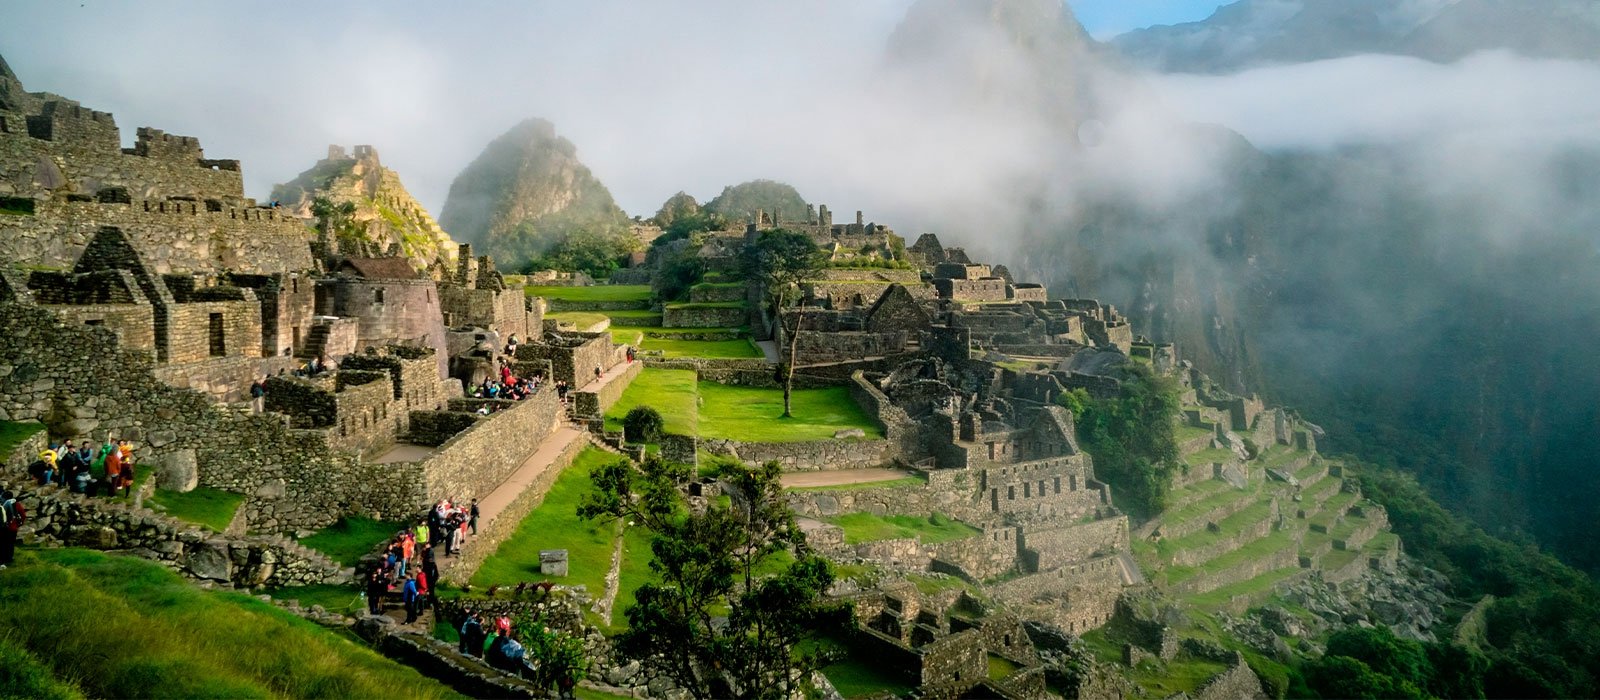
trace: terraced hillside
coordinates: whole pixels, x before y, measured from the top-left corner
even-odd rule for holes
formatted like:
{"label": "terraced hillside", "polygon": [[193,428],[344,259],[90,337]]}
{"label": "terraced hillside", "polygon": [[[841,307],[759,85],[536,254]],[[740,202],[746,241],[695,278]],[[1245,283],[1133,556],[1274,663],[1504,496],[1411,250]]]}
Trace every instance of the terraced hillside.
{"label": "terraced hillside", "polygon": [[[570,323],[570,330],[591,332],[610,331],[614,343],[634,345],[646,357],[724,359],[762,357],[762,353],[751,341],[748,327],[744,323],[745,309],[744,302],[723,300],[732,288],[742,289],[742,285],[705,283],[691,290],[692,297],[714,298],[719,300],[669,304],[663,309],[656,307],[649,285],[606,285],[587,287],[527,287],[527,294],[546,299],[550,312],[545,318],[561,327]],[[704,324],[692,326],[681,325],[685,319]],[[672,324],[667,321],[667,315],[675,316]]]}
{"label": "terraced hillside", "polygon": [[1188,406],[1177,438],[1188,471],[1177,479],[1164,513],[1134,533],[1133,551],[1155,585],[1202,608],[1240,610],[1268,599],[1280,584],[1315,575],[1333,583],[1348,580],[1371,568],[1393,567],[1399,556],[1400,540],[1389,530],[1385,509],[1363,498],[1354,480],[1346,480],[1342,463],[1319,456],[1308,432],[1295,433],[1290,444],[1274,444],[1253,455],[1249,449],[1230,449],[1233,439],[1225,429],[1229,418],[1210,407]]}

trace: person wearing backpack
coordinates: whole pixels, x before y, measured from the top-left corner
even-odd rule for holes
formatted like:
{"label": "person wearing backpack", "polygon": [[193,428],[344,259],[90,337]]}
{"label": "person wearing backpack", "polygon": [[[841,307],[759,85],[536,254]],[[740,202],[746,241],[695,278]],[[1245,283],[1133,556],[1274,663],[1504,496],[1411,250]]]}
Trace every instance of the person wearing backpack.
{"label": "person wearing backpack", "polygon": [[264,412],[264,399],[266,392],[264,383],[266,378],[253,382],[250,388],[250,394],[252,401],[252,409],[254,413],[260,413]]}

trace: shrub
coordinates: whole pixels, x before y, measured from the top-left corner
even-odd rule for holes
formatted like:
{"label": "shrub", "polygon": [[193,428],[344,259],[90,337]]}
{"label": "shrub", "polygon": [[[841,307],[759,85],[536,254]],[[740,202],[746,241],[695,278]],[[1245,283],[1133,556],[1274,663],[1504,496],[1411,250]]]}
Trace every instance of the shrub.
{"label": "shrub", "polygon": [[648,406],[638,406],[629,411],[623,418],[624,436],[625,440],[630,443],[652,443],[658,440],[664,428],[664,419],[658,411]]}

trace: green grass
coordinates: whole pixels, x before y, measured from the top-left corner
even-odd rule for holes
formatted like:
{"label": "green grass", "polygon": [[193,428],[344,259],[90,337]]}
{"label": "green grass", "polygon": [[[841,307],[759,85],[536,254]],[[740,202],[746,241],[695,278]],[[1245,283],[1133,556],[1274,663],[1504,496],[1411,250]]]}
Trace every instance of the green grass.
{"label": "green grass", "polygon": [[988,654],[988,668],[987,675],[990,680],[999,681],[1008,677],[1021,668],[1016,664],[1009,660],[994,654]]}
{"label": "green grass", "polygon": [[660,351],[665,358],[696,358],[721,359],[762,358],[764,353],[747,339],[721,340],[681,340],[650,337],[647,333],[640,347],[646,351]]}
{"label": "green grass", "polygon": [[1214,428],[1209,426],[1205,427],[1198,427],[1184,424],[1176,427],[1174,436],[1177,443],[1181,445],[1190,441],[1205,437],[1211,437],[1215,435]]}
{"label": "green grass", "polygon": [[900,515],[880,516],[869,513],[859,512],[823,519],[843,529],[846,543],[851,544],[881,540],[920,537],[924,544],[931,544],[969,537],[981,533],[978,529],[957,521],[937,515],[937,519],[923,516]]}
{"label": "green grass", "polygon": [[632,695],[618,695],[588,688],[580,685],[574,688],[575,697],[579,700],[631,700]]}
{"label": "green grass", "polygon": [[531,286],[524,288],[527,295],[561,300],[587,302],[649,301],[652,297],[651,287],[647,285],[597,285],[586,287],[545,286]]}
{"label": "green grass", "polygon": [[21,676],[22,683],[1,682],[4,694],[25,697],[224,697],[228,698],[343,697],[455,698],[455,692],[346,638],[241,593],[202,591],[160,565],[138,559],[76,549],[23,551],[17,565],[0,574],[0,669],[0,679]]}
{"label": "green grass", "polygon": [[1155,697],[1165,697],[1181,693],[1193,693],[1208,681],[1228,669],[1225,664],[1210,661],[1191,659],[1179,659],[1164,663],[1146,660],[1133,669],[1132,680],[1149,695]]}
{"label": "green grass", "polygon": [[673,370],[647,367],[628,387],[620,398],[606,413],[606,426],[608,430],[621,430],[621,418],[635,407],[642,405],[654,408],[664,417],[666,432],[679,435],[692,436],[696,434],[698,408],[697,404],[696,373],[692,370]]}
{"label": "green grass", "polygon": [[24,441],[46,427],[41,423],[4,421],[0,421],[0,460],[3,460]]}
{"label": "green grass", "polygon": [[1163,540],[1157,544],[1158,551],[1169,557],[1177,552],[1202,548],[1214,545],[1226,538],[1237,535],[1247,526],[1257,523],[1271,516],[1271,501],[1259,501],[1217,522],[1217,531],[1213,532],[1209,527],[1180,538]]}
{"label": "green grass", "polygon": [[731,386],[702,381],[697,388],[702,399],[699,411],[699,431],[701,437],[730,439],[746,442],[786,442],[831,439],[837,430],[857,428],[864,430],[868,438],[883,438],[883,432],[857,405],[845,387],[794,390],[791,398],[793,418],[783,418],[783,393],[781,389]]}
{"label": "green grass", "polygon": [[218,532],[225,530],[244,499],[244,495],[209,487],[199,487],[185,493],[158,489],[153,496],[146,500],[146,504],[157,506],[171,516],[185,521],[197,524]]}
{"label": "green grass", "polygon": [[361,516],[345,516],[332,525],[300,540],[300,544],[323,553],[345,566],[355,566],[363,556],[373,551],[377,545],[395,534],[404,526],[400,523],[383,521]]}
{"label": "green grass", "polygon": [[1280,583],[1300,573],[1303,570],[1296,567],[1274,570],[1248,580],[1222,587],[1207,593],[1186,597],[1187,602],[1192,606],[1210,609],[1216,609],[1226,606],[1234,596],[1262,594],[1271,590]]}
{"label": "green grass", "polygon": [[681,302],[668,304],[666,308],[673,309],[693,310],[696,309],[742,309],[746,308],[746,303],[741,301],[733,302]]}
{"label": "green grass", "polygon": [[568,312],[555,312],[546,314],[544,318],[550,320],[563,321],[573,323],[579,331],[585,331],[597,325],[607,322],[609,318],[606,314],[595,312],[584,312],[570,311]]}
{"label": "green grass", "polygon": [[[487,559],[471,579],[471,585],[480,592],[491,585],[507,585],[548,580],[567,585],[584,585],[591,596],[598,599],[605,592],[605,577],[610,567],[616,523],[582,520],[575,513],[581,498],[593,488],[589,475],[594,468],[619,457],[590,446],[557,479],[541,504],[522,520],[515,532]],[[621,613],[633,603],[633,590],[649,579],[649,534],[641,528],[628,528],[624,536],[624,553],[620,572],[620,587],[613,611],[613,624],[620,624],[623,620]],[[539,572],[539,552],[543,549],[568,549],[570,574],[565,577],[545,576]]]}
{"label": "green grass", "polygon": [[365,615],[366,601],[361,595],[361,590],[354,585],[317,584],[275,589],[268,591],[276,600],[296,600],[301,607],[308,609],[314,605],[319,605],[331,612],[349,615]]}
{"label": "green grass", "polygon": [[600,313],[612,319],[613,323],[617,325],[627,325],[621,321],[645,319],[659,319],[663,316],[661,312],[646,310],[608,310]]}
{"label": "green grass", "polygon": [[888,665],[860,654],[852,654],[842,660],[823,668],[822,672],[843,698],[856,698],[882,695],[886,693],[896,696],[905,696],[915,689],[916,685],[898,674],[893,673]]}
{"label": "green grass", "polygon": [[1169,511],[1162,516],[1164,521],[1173,523],[1186,521],[1205,514],[1221,506],[1243,499],[1251,499],[1256,498],[1257,494],[1254,490],[1239,490],[1220,480],[1215,480],[1201,483],[1206,484],[1214,483],[1222,485],[1216,493],[1177,509]]}
{"label": "green grass", "polygon": [[853,491],[881,488],[898,488],[926,486],[927,482],[925,477],[913,475],[908,477],[891,480],[825,486],[803,487],[793,487],[786,490],[805,493],[810,492]]}
{"label": "green grass", "polygon": [[1209,448],[1189,455],[1185,460],[1191,465],[1197,467],[1208,466],[1213,463],[1226,463],[1237,458],[1230,448]]}

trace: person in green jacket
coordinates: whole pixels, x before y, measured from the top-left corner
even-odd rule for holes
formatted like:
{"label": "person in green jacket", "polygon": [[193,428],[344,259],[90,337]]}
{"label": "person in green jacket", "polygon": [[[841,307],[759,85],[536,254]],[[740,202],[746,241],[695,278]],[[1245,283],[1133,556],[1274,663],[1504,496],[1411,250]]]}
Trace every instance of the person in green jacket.
{"label": "person in green jacket", "polygon": [[417,552],[425,550],[429,547],[429,528],[426,520],[421,520],[413,529]]}

